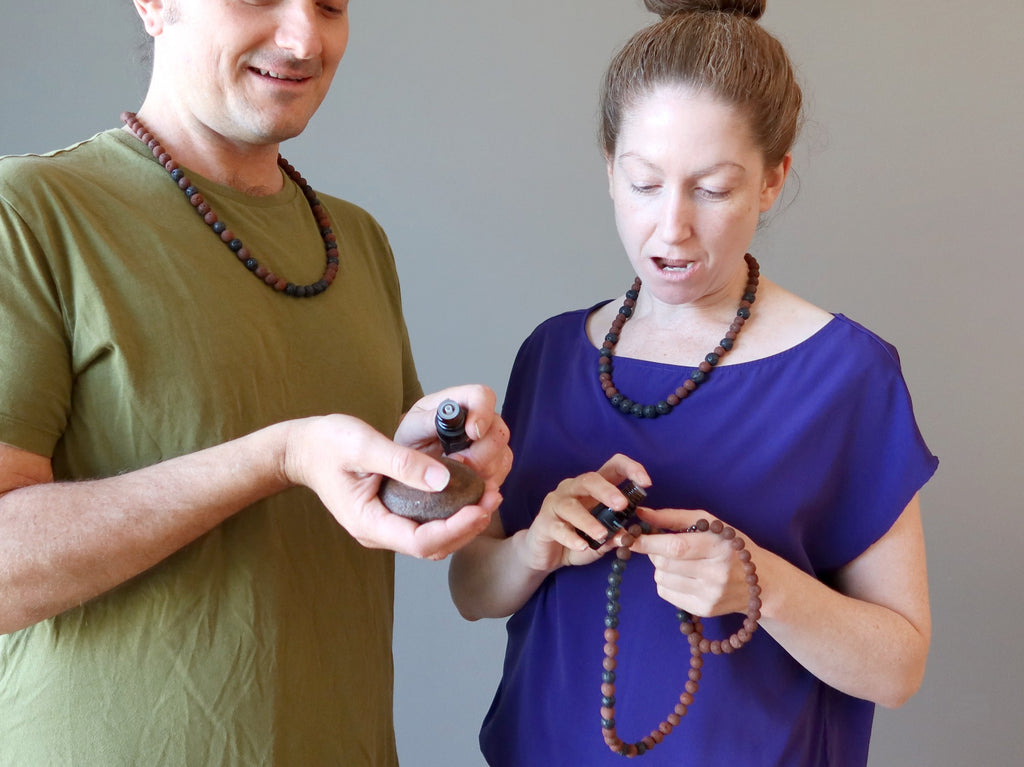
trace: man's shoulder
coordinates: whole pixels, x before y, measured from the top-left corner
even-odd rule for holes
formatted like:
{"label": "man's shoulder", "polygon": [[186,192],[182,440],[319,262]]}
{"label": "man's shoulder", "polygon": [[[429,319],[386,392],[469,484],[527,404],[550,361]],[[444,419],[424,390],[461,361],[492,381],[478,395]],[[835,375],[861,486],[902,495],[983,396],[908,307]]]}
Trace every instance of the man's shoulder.
{"label": "man's shoulder", "polygon": [[101,174],[110,169],[110,164],[124,148],[112,135],[116,131],[105,131],[66,147],[47,152],[0,156],[0,188],[24,192],[64,182],[87,175]]}

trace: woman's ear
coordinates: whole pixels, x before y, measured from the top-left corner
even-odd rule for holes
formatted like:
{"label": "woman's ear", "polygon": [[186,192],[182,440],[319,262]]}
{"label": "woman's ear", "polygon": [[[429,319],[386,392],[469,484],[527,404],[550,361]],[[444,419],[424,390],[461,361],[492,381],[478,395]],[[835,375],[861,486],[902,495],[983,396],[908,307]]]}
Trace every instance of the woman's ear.
{"label": "woman's ear", "polygon": [[783,159],[777,166],[766,168],[760,202],[760,209],[762,213],[769,210],[782,191],[792,163],[792,154],[786,154]]}

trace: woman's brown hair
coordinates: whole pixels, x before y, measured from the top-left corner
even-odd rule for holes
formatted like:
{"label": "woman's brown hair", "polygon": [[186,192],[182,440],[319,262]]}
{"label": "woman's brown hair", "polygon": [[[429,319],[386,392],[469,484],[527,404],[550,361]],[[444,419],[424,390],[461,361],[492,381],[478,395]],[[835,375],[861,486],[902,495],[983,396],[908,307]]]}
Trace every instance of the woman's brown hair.
{"label": "woman's brown hair", "polygon": [[765,9],[765,0],[645,0],[646,7],[663,18],[639,32],[618,52],[609,66],[601,94],[601,143],[606,156],[613,157],[624,113],[660,86],[680,86],[710,94],[725,103],[731,104],[747,117],[754,140],[764,155],[766,166],[778,165],[790,150],[796,138],[801,120],[802,94],[786,52],[780,42],[757,23]]}

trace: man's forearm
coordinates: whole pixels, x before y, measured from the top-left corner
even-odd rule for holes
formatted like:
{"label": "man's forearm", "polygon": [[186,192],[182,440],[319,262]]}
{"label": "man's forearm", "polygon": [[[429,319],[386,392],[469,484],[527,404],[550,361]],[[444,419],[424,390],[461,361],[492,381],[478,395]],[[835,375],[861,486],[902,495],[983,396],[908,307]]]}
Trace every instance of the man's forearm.
{"label": "man's forearm", "polygon": [[57,614],[101,594],[149,568],[213,528],[238,511],[289,486],[281,466],[288,425],[278,424],[221,445],[111,478],[77,482],[39,483],[9,491],[0,500],[0,633],[12,632]]}

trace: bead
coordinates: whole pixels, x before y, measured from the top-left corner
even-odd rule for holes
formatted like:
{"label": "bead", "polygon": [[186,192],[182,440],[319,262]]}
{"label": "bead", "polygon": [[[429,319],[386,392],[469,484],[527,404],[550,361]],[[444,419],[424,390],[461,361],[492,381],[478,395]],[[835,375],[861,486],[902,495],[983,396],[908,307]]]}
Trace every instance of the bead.
{"label": "bead", "polygon": [[[710,532],[729,542],[737,557],[743,563],[748,589],[748,610],[741,629],[728,638],[710,640],[703,636],[703,628],[700,618],[681,608],[676,611],[681,633],[686,636],[690,649],[690,666],[684,687],[671,713],[650,734],[634,744],[626,744],[616,735],[614,718],[615,694],[615,665],[620,635],[616,623],[613,627],[606,622],[602,682],[602,731],[605,742],[613,752],[628,756],[642,755],[659,743],[677,726],[692,704],[702,678],[703,654],[727,655],[739,650],[751,639],[760,617],[760,588],[753,563],[743,540],[735,530],[721,521],[701,518],[684,532],[695,533]],[[608,610],[618,612],[622,574],[631,555],[631,550],[620,545],[613,560],[606,593],[609,597]],[[627,530],[627,537],[632,538],[651,531],[649,526],[634,524]]]}
{"label": "bead", "polygon": [[[602,381],[602,386],[611,404],[623,413],[640,418],[653,418],[667,414],[706,380],[706,376],[720,361],[722,356],[732,349],[734,340],[750,314],[750,307],[755,298],[760,271],[756,259],[748,253],[744,257],[748,268],[747,283],[734,320],[725,336],[714,350],[708,354],[681,387],[664,399],[653,405],[644,405],[633,401],[619,391],[611,381],[613,348],[619,341],[624,324],[632,317],[642,284],[638,276],[630,289],[626,291],[625,297],[604,340],[608,343],[599,350],[599,375]],[[615,394],[607,395],[613,389]]]}
{"label": "bead", "polygon": [[292,284],[261,267],[256,260],[248,255],[238,238],[234,237],[205,200],[197,188],[157,139],[142,123],[134,113],[122,112],[121,119],[139,140],[148,147],[156,160],[167,172],[172,181],[184,192],[190,204],[194,206],[203,219],[256,277],[273,289],[297,297],[317,296],[328,288],[336,276],[339,254],[336,246],[337,238],[332,229],[329,216],[314,191],[292,165],[279,155],[277,161],[279,166],[300,189],[309,204],[325,247],[326,255],[325,269],[320,279],[310,285],[300,286]]}

